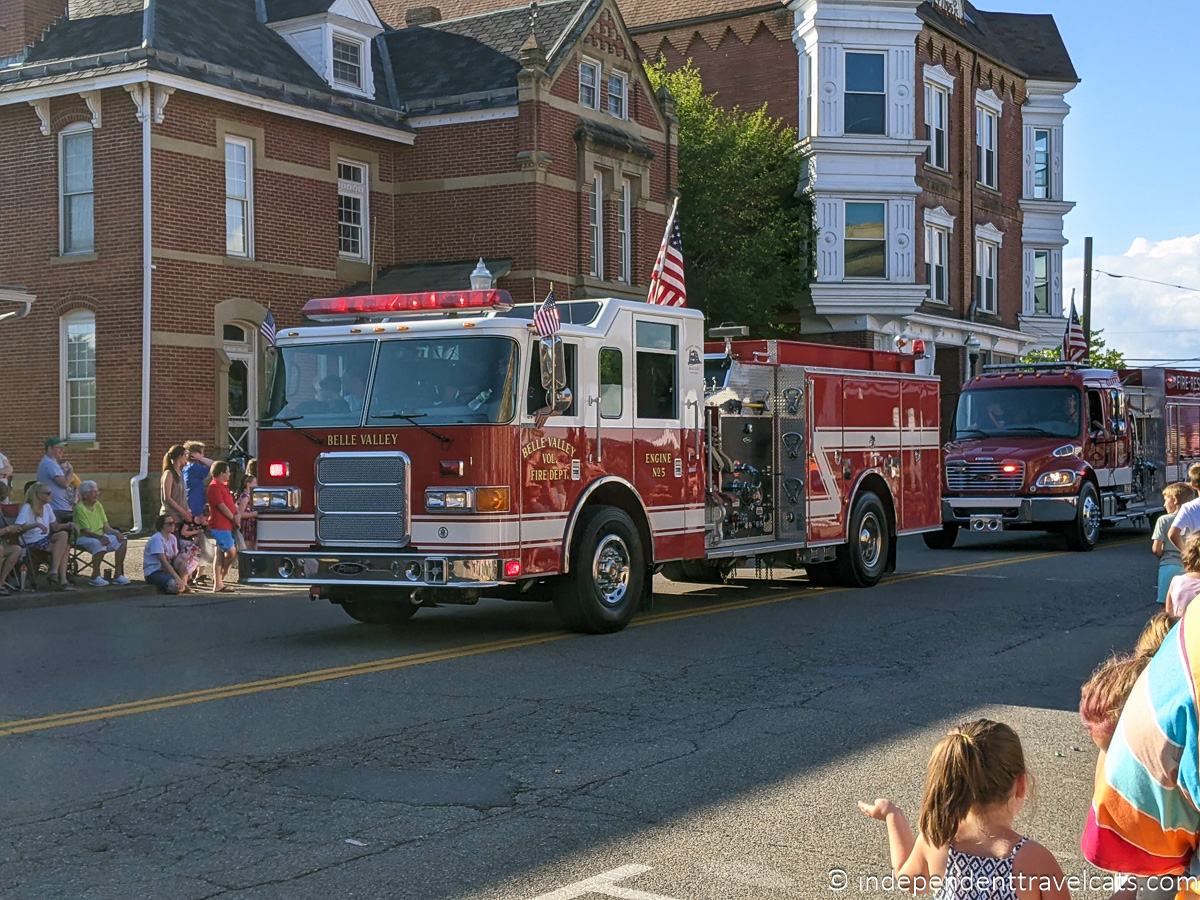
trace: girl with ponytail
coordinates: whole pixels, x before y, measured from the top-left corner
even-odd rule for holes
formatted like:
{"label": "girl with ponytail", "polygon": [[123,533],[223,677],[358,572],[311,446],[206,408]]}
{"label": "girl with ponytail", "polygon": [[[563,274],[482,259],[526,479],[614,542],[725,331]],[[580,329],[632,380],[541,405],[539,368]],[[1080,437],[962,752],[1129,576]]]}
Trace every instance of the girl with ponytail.
{"label": "girl with ponytail", "polygon": [[937,900],[1069,900],[1070,894],[1059,864],[1048,850],[1013,830],[1014,819],[1023,806],[1030,783],[1019,738],[1008,725],[981,718],[954,728],[939,742],[931,755],[919,820],[920,834],[916,836],[902,810],[883,797],[870,804],[859,802],[859,809],[868,817],[886,822],[893,870],[905,888],[919,894],[933,894]]}

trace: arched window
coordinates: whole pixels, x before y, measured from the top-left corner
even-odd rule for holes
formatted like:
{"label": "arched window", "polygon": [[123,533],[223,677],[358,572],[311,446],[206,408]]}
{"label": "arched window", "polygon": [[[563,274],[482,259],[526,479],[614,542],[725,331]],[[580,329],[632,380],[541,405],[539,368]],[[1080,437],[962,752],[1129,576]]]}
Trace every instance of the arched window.
{"label": "arched window", "polygon": [[75,310],[60,319],[60,432],[71,440],[93,440],[96,436],[96,331],[94,314],[87,310]]}

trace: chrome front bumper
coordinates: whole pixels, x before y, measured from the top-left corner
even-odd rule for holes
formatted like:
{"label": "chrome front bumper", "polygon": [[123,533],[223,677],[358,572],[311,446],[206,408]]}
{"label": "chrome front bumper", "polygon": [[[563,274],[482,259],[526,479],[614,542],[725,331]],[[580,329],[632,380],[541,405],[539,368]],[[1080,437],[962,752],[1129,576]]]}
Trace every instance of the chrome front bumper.
{"label": "chrome front bumper", "polygon": [[415,554],[319,553],[310,551],[282,552],[247,551],[239,555],[242,568],[241,583],[252,584],[337,586],[342,585],[391,586],[401,588],[435,587],[440,588],[489,588],[501,584],[502,561],[495,557],[431,556]]}
{"label": "chrome front bumper", "polygon": [[990,497],[982,496],[942,497],[942,523],[969,527],[973,518],[998,520],[1003,527],[1063,524],[1073,521],[1077,514],[1077,499],[1074,495],[1050,497]]}

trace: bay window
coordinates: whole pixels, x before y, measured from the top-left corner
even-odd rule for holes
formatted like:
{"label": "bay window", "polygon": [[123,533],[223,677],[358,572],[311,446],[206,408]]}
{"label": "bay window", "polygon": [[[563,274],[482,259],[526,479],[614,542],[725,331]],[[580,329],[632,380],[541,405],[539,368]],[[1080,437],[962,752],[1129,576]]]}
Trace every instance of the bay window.
{"label": "bay window", "polygon": [[844,134],[882,135],[886,133],[886,61],[883,52],[846,51],[845,59]]}
{"label": "bay window", "polygon": [[886,278],[886,204],[881,201],[862,202],[856,201],[846,201],[845,207],[844,269],[846,278]]}
{"label": "bay window", "polygon": [[1033,163],[1033,197],[1037,199],[1047,199],[1051,198],[1050,174],[1051,133],[1048,129],[1034,129]]}
{"label": "bay window", "polygon": [[1051,315],[1050,276],[1051,253],[1047,250],[1035,250],[1034,255],[1033,290],[1034,294],[1034,315]]}

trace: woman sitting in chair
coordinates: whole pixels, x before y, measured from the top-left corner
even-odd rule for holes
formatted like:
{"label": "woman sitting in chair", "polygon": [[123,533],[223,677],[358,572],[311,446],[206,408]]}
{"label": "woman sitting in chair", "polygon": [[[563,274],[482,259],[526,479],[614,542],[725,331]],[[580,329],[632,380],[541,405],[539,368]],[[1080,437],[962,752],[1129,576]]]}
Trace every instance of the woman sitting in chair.
{"label": "woman sitting in chair", "polygon": [[51,490],[47,485],[37,482],[30,485],[26,493],[26,502],[22,507],[16,521],[17,525],[34,525],[22,533],[21,540],[32,555],[39,553],[50,556],[50,581],[61,590],[73,590],[77,589],[68,581],[67,573],[68,563],[69,534],[74,527],[70,522],[58,523],[51,505]]}
{"label": "woman sitting in chair", "polygon": [[36,526],[30,525],[19,525],[15,523],[15,516],[6,515],[3,508],[7,503],[10,493],[8,482],[0,480],[0,597],[8,596],[16,592],[7,582],[22,558],[22,548],[19,536]]}

